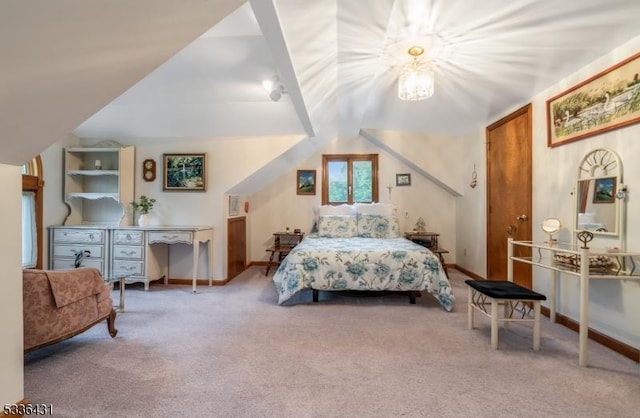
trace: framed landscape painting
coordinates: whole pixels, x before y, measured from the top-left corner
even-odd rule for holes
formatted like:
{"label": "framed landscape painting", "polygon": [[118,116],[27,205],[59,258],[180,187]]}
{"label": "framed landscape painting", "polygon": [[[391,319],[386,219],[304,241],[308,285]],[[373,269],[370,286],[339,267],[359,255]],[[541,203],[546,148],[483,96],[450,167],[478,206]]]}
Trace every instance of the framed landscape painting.
{"label": "framed landscape painting", "polygon": [[200,153],[196,154],[163,154],[163,165],[164,169],[163,186],[163,191],[206,191],[206,153]]}
{"label": "framed landscape painting", "polygon": [[316,195],[316,170],[297,170],[297,195]]}
{"label": "framed landscape painting", "polygon": [[547,146],[553,147],[571,142],[640,122],[640,52],[552,98],[547,101]]}

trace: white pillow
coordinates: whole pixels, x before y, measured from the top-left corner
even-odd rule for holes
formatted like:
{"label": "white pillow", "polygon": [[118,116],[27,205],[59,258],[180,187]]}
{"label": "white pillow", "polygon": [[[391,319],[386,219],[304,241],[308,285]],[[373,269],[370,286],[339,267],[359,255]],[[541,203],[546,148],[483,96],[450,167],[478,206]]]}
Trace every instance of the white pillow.
{"label": "white pillow", "polygon": [[322,205],[317,208],[317,216],[334,215],[355,215],[355,210],[354,205],[342,204],[340,205]]}
{"label": "white pillow", "polygon": [[375,215],[390,216],[395,213],[395,207],[391,204],[375,203],[367,204],[359,203],[355,205],[355,209],[358,214],[366,214]]}
{"label": "white pillow", "polygon": [[596,214],[594,213],[579,213],[578,216],[578,223],[581,224],[596,223]]}

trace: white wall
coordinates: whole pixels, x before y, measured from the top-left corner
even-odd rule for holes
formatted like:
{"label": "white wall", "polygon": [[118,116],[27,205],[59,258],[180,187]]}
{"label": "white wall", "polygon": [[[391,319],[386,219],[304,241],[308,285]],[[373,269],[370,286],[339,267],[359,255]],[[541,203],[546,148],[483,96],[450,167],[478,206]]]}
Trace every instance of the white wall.
{"label": "white wall", "polygon": [[2,268],[2,278],[0,282],[0,294],[2,294],[2,303],[0,303],[0,319],[2,335],[0,339],[0,405],[10,404],[24,399],[23,348],[22,285],[21,252],[21,223],[15,221],[21,219],[21,190],[22,184],[20,167],[0,164],[0,187],[2,194],[0,201],[0,229],[6,238],[0,241],[0,264]]}
{"label": "white wall", "polygon": [[[299,141],[300,135],[290,136],[248,138],[224,138],[189,140],[179,139],[132,139],[123,145],[135,145],[135,197],[143,194],[158,200],[150,214],[150,225],[208,225],[214,227],[214,279],[223,280],[226,276],[226,226],[227,206],[224,195],[229,189]],[[207,192],[163,192],[162,187],[162,153],[203,153],[207,153]],[[67,208],[63,201],[63,147],[74,143],[74,138],[70,137],[51,146],[42,155],[46,181],[45,190],[45,225],[61,225],[67,213]],[[171,249],[171,278],[191,278],[191,246],[174,245]],[[157,166],[157,179],[152,182],[147,182],[142,179],[142,161],[148,158],[156,159]],[[201,249],[199,271],[206,271],[206,250],[203,245]],[[79,141],[84,145],[92,145],[96,142]]]}
{"label": "white wall", "polygon": [[[640,252],[640,202],[634,193],[640,186],[640,167],[637,163],[640,152],[640,123],[553,148],[547,148],[546,113],[546,100],[623,60],[640,50],[640,36],[574,74],[542,92],[531,99],[533,110],[533,213],[533,240],[544,241],[547,237],[538,226],[547,217],[558,217],[565,227],[558,239],[570,242],[573,216],[577,168],[584,155],[597,147],[607,147],[617,152],[622,160],[625,182],[629,187],[627,214],[627,249]],[[486,240],[486,216],[480,213],[485,208],[486,190],[484,183],[486,155],[484,146],[485,138],[484,127],[479,127],[477,131],[465,136],[465,145],[467,166],[473,162],[479,163],[479,188],[458,201],[457,225],[458,255],[457,263],[466,269],[486,278],[485,244]],[[590,327],[634,347],[640,348],[640,287],[640,281],[591,281],[590,306]],[[568,277],[562,280],[558,312],[575,320],[579,317],[578,284],[576,279]],[[534,268],[534,289],[549,294],[549,270]],[[615,240],[601,238],[591,243],[591,247],[602,247],[615,244]],[[460,255],[466,245],[468,256]],[[477,248],[469,256],[469,247]]]}
{"label": "white wall", "polygon": [[[266,260],[268,255],[265,250],[272,242],[272,232],[282,231],[287,225],[292,229],[299,228],[308,234],[312,226],[314,213],[312,208],[321,204],[321,192],[322,154],[379,153],[379,198],[381,202],[392,202],[397,208],[401,231],[411,231],[419,216],[425,220],[427,229],[440,233],[440,245],[452,251],[444,256],[447,263],[454,263],[456,258],[455,213],[456,198],[449,193],[414,171],[362,137],[335,140],[327,147],[305,161],[301,162],[275,181],[268,187],[249,197],[251,207],[248,240],[249,244],[248,259],[252,261]],[[296,173],[298,169],[317,169],[316,196],[300,196],[296,194]],[[412,185],[405,187],[395,187],[395,173],[412,173]],[[390,200],[387,185],[393,186]],[[450,152],[456,153],[456,147],[452,146]]]}

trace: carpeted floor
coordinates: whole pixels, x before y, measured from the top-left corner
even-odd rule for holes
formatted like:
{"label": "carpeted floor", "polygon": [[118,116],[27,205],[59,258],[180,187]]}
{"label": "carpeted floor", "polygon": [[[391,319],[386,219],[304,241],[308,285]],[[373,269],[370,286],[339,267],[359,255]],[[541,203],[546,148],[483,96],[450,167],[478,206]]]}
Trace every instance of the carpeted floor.
{"label": "carpeted floor", "polygon": [[102,323],[79,336],[25,356],[25,397],[32,403],[52,404],[54,417],[171,417],[179,416],[262,417],[388,417],[527,416],[636,417],[640,410],[640,365],[590,341],[588,369],[578,367],[578,334],[543,318],[541,352],[531,350],[531,326],[516,323],[500,335],[500,350],[491,350],[489,319],[478,316],[476,330],[467,330],[465,276],[452,269],[451,280],[457,301],[454,313],[445,312],[431,295],[425,294],[412,306],[404,296],[358,297],[321,293],[321,303],[308,302],[291,306],[279,306],[271,277],[265,277],[263,268],[253,267],[223,287],[199,287],[199,294],[191,294],[190,287],[154,284],[147,293],[138,284],[126,287],[126,312],[117,316],[118,337],[111,339]]}

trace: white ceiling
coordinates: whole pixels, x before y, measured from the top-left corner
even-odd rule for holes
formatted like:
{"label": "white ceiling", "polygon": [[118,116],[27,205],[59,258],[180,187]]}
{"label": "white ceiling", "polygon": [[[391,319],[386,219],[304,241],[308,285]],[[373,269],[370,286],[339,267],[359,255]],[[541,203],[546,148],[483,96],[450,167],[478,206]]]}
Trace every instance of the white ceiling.
{"label": "white ceiling", "polygon": [[[640,0],[484,0],[478,3],[465,0],[250,0],[136,0],[86,0],[80,3],[72,0],[3,0],[0,4],[0,121],[5,136],[1,140],[0,162],[25,161],[70,131],[85,138],[194,138],[289,134],[322,137],[352,137],[367,128],[456,135],[490,124],[537,93],[613,49],[640,34]],[[436,91],[434,97],[422,102],[401,102],[396,96],[398,68],[410,60],[405,50],[413,44],[425,45],[436,67]],[[284,80],[289,93],[279,102],[271,102],[260,81],[276,73]]]}
{"label": "white ceiling", "polygon": [[[275,7],[268,1],[257,0],[245,4],[77,128],[74,133],[82,137],[201,137],[239,135],[284,134],[356,136],[360,129],[375,128],[458,135],[496,120],[543,89],[639,34],[640,0],[570,0],[561,2],[550,0],[484,0],[473,7],[466,0],[396,1],[275,0]],[[436,93],[431,99],[420,102],[403,102],[396,97],[398,68],[410,60],[406,50],[413,44],[425,45],[436,66]],[[286,96],[279,102],[272,102],[261,86],[261,80],[277,72],[285,80],[290,93],[299,95],[297,104],[293,95]],[[304,117],[310,117],[310,126],[305,124]]]}

